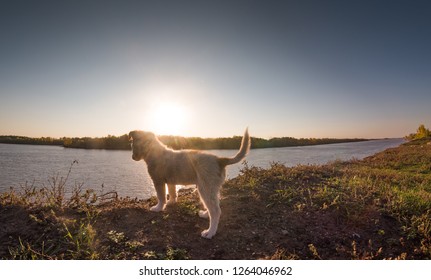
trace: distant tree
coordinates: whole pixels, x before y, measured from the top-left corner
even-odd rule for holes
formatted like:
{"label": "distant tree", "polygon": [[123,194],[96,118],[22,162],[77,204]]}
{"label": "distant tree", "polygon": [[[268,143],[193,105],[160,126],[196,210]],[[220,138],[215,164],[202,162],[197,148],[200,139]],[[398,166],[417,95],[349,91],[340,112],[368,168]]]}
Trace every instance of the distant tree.
{"label": "distant tree", "polygon": [[417,130],[416,137],[417,139],[421,139],[424,138],[429,137],[431,136],[430,131],[431,130],[428,130],[422,123]]}
{"label": "distant tree", "polygon": [[428,129],[422,124],[418,127],[418,128],[416,132],[417,133],[413,133],[405,137],[409,140],[415,140],[420,139],[427,138],[431,137],[431,131]]}

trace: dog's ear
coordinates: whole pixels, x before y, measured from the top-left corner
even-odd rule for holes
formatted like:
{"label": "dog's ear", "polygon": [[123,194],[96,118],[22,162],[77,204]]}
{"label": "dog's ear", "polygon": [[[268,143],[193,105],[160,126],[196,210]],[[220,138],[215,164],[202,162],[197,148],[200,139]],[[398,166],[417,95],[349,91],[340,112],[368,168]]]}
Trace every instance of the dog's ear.
{"label": "dog's ear", "polygon": [[139,140],[151,141],[157,137],[153,134],[154,133],[148,132],[137,130],[130,132],[129,133],[128,138],[129,136],[129,141],[134,140],[134,141]]}
{"label": "dog's ear", "polygon": [[135,137],[136,139],[136,131],[130,131],[128,136],[128,140],[130,141],[134,139]]}

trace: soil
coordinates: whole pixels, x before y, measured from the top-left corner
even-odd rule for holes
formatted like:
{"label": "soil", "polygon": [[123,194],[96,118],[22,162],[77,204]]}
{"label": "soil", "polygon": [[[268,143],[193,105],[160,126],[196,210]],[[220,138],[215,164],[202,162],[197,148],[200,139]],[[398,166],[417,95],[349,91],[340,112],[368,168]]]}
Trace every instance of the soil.
{"label": "soil", "polygon": [[[229,184],[221,191],[221,204],[222,214],[217,234],[210,241],[200,237],[200,232],[208,227],[208,220],[197,217],[197,209],[201,207],[197,193],[192,190],[180,191],[177,205],[169,206],[162,214],[149,211],[149,206],[155,204],[154,200],[143,202],[132,202],[104,207],[95,225],[98,232],[106,233],[112,230],[118,233],[123,233],[128,242],[138,242],[140,249],[132,253],[126,253],[122,249],[119,258],[129,258],[152,257],[148,252],[159,252],[167,254],[168,248],[185,251],[178,258],[201,259],[333,259],[370,258],[377,257],[379,248],[390,240],[396,245],[383,253],[386,258],[396,258],[405,250],[397,222],[391,217],[379,214],[375,209],[370,209],[366,219],[356,224],[342,220],[336,212],[326,211],[294,211],[282,204],[268,205],[264,192],[259,193],[259,197],[246,189],[236,188]],[[101,245],[109,246],[111,242],[105,237]],[[377,231],[387,233],[376,240]],[[352,253],[355,245],[356,256]]]}

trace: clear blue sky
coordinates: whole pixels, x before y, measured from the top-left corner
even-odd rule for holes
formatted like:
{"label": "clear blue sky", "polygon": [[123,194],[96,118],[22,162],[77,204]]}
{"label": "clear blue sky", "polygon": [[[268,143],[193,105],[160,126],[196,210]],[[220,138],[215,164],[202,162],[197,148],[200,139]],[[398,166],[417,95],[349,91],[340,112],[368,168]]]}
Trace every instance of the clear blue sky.
{"label": "clear blue sky", "polygon": [[91,136],[122,135],[133,129],[152,130],[160,134],[209,137],[240,135],[248,125],[253,136],[267,138],[279,136],[306,137],[401,137],[412,132],[422,123],[431,127],[431,1],[425,1],[207,1],[0,1],[0,135],[51,136]]}

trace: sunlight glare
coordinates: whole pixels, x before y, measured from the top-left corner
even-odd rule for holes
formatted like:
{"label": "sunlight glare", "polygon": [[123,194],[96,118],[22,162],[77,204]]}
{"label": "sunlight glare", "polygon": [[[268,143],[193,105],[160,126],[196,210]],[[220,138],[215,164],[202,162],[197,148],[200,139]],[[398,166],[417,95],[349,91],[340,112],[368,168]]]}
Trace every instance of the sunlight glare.
{"label": "sunlight glare", "polygon": [[153,132],[159,135],[181,135],[184,131],[187,117],[187,113],[184,107],[178,104],[172,103],[162,103],[155,107],[152,113],[151,118],[151,123],[153,127]]}

